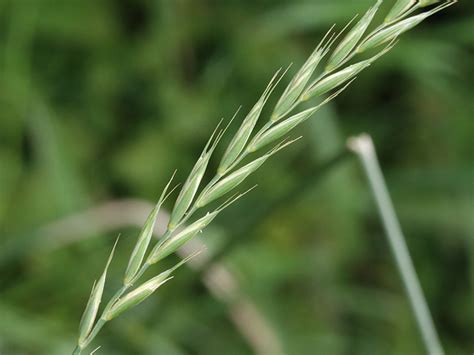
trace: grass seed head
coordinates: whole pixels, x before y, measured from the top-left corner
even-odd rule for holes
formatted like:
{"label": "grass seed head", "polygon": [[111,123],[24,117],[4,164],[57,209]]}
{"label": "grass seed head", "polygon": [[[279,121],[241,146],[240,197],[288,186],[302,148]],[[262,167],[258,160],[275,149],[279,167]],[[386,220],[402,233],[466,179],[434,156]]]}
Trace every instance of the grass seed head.
{"label": "grass seed head", "polygon": [[[229,145],[219,166],[218,173],[207,187],[195,198],[210,158],[218,143],[228,126],[218,132],[219,125],[210,138],[182,188],[173,208],[168,229],[163,239],[152,250],[144,264],[143,259],[148,247],[155,219],[169,184],[165,189],[160,200],[148,218],[142,230],[127,267],[124,285],[108,303],[99,321],[95,322],[104,289],[107,270],[112,258],[113,250],[102,275],[94,285],[80,324],[80,333],[75,355],[88,345],[105,321],[112,319],[124,311],[143,301],[159,287],[171,279],[171,273],[187,260],[165,271],[126,294],[136,276],[141,275],[151,265],[171,254],[201,231],[224,209],[245,194],[235,194],[217,208],[180,231],[176,231],[177,226],[183,224],[197,209],[206,205],[235,189],[251,174],[257,170],[268,158],[294,141],[284,141],[269,151],[238,169],[233,169],[247,154],[255,151],[273,142],[287,134],[294,128],[306,120],[322,106],[337,96],[355,79],[357,74],[392,48],[399,36],[433,14],[455,3],[455,0],[446,1],[428,11],[409,17],[413,11],[440,2],[436,0],[420,0],[415,4],[413,0],[399,0],[392,9],[385,23],[366,36],[365,33],[382,1],[378,1],[348,33],[330,57],[325,70],[318,78],[308,85],[314,72],[322,58],[326,56],[338,37],[344,32],[345,28],[338,34],[331,28],[309,58],[291,81],[280,98],[267,124],[250,140],[257,121],[268,98],[282,76],[277,72],[258,101],[246,117]],[[318,105],[288,117],[289,113],[302,102],[312,97],[322,95],[329,92],[334,92]],[[358,53],[374,49],[388,42],[387,47],[371,58],[343,67],[345,63]]]}

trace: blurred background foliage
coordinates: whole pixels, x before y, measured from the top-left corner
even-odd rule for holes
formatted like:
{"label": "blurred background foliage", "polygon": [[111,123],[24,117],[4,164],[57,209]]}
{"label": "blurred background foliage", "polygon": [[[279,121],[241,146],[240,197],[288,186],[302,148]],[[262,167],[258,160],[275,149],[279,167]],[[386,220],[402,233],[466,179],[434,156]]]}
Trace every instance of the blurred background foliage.
{"label": "blurred background foliage", "polygon": [[[117,233],[123,233],[107,290],[112,291],[119,282],[138,229],[124,226],[50,249],[53,240],[37,233],[44,225],[109,201],[131,198],[155,201],[174,168],[183,181],[220,116],[229,118],[240,104],[245,111],[251,107],[276,69],[293,61],[294,73],[333,22],[341,27],[356,13],[363,13],[373,0],[222,0],[98,0],[1,0],[0,9],[0,354],[64,354],[73,349],[80,317],[92,283],[100,271]],[[448,354],[471,353],[474,349],[474,144],[473,101],[474,55],[474,2],[462,1],[405,35],[395,49],[365,72],[336,102],[298,130],[305,138],[270,161],[249,180],[260,187],[221,216],[203,237],[236,274],[243,290],[265,316],[288,354],[421,354],[423,348],[365,179],[355,158],[331,160],[342,151],[347,137],[365,131],[373,135],[414,262]],[[97,341],[103,354],[249,354],[253,351],[228,317],[228,310],[205,289],[196,273],[183,268],[174,280],[144,304],[108,325]],[[394,2],[385,0],[382,13]],[[76,230],[63,230],[65,238]]]}

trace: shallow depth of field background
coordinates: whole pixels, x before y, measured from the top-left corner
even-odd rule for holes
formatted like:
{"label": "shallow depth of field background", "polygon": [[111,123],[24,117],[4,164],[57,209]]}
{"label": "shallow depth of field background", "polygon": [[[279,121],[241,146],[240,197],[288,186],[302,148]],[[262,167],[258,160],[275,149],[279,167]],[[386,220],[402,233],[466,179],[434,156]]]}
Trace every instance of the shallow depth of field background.
{"label": "shallow depth of field background", "polygon": [[[355,13],[363,13],[374,1],[318,0],[288,1],[131,0],[111,1],[4,0],[0,2],[0,354],[67,354],[74,347],[79,320],[93,282],[98,277],[117,234],[122,235],[111,269],[106,296],[118,287],[138,229],[120,222],[105,233],[94,231],[94,214],[77,223],[67,224],[53,237],[44,233],[44,226],[111,201],[155,202],[174,168],[183,181],[220,117],[230,118],[240,104],[247,113],[276,69],[293,62],[292,73],[302,64],[327,29],[336,21],[340,29]],[[363,132],[372,134],[419,276],[448,355],[474,352],[474,82],[474,3],[463,1],[405,35],[395,49],[362,74],[342,96],[293,133],[305,137],[270,161],[247,181],[248,187],[258,182],[259,188],[221,215],[201,237],[235,274],[245,295],[257,305],[289,355],[320,354],[422,354],[423,347],[358,160],[351,156],[325,169],[326,163],[343,151],[346,137]],[[228,308],[206,290],[199,275],[183,267],[172,281],[144,303],[106,326],[93,345],[103,345],[97,354],[230,355],[252,354],[252,349],[231,320]],[[173,255],[153,269],[157,272],[179,260]],[[216,152],[222,155],[229,136]],[[214,158],[210,169],[215,169],[220,159]],[[383,12],[395,1],[386,0]]]}

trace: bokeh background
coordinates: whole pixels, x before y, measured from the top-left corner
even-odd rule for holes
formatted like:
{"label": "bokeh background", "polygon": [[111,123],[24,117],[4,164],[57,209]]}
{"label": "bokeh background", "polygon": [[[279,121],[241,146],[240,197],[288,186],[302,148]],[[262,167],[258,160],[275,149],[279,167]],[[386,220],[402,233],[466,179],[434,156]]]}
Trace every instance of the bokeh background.
{"label": "bokeh background", "polygon": [[[122,235],[107,286],[107,296],[118,286],[138,229],[130,220],[144,221],[144,203],[155,201],[174,168],[180,181],[184,179],[220,117],[230,118],[239,105],[249,111],[276,69],[294,62],[292,73],[302,63],[333,22],[341,27],[356,13],[363,13],[374,1],[318,0],[221,0],[124,0],[118,1],[2,0],[0,6],[0,354],[66,354],[74,347],[79,320],[94,279],[98,277],[117,234]],[[183,267],[169,284],[142,305],[108,324],[94,344],[102,346],[98,354],[252,354],[269,329],[286,354],[422,354],[424,349],[359,162],[352,156],[339,157],[349,136],[363,132],[371,133],[426,296],[448,355],[474,352],[474,120],[474,3],[467,0],[433,17],[405,36],[393,51],[364,72],[346,92],[296,131],[305,137],[270,161],[249,179],[249,186],[258,183],[259,187],[223,214],[201,237],[220,264],[224,262],[239,283],[240,293],[264,318],[268,329],[260,329],[244,310],[211,294],[202,281],[203,274]],[[179,260],[174,255],[155,268],[155,272]],[[381,14],[394,2],[385,0]],[[245,335],[246,324],[253,334]],[[222,154],[226,141],[216,152]]]}

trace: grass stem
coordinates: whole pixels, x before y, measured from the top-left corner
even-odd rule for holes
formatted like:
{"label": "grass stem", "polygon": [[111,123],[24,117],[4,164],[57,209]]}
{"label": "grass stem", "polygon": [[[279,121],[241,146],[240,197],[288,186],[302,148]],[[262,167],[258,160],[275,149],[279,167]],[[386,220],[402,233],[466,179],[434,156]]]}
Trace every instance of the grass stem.
{"label": "grass stem", "polygon": [[350,138],[348,142],[349,148],[359,157],[365,172],[371,189],[392,251],[408,297],[411,306],[413,311],[428,354],[433,355],[443,355],[444,352],[419,281],[399,222],[386,186],[383,175],[376,154],[372,139],[369,135],[365,134],[356,137]]}

